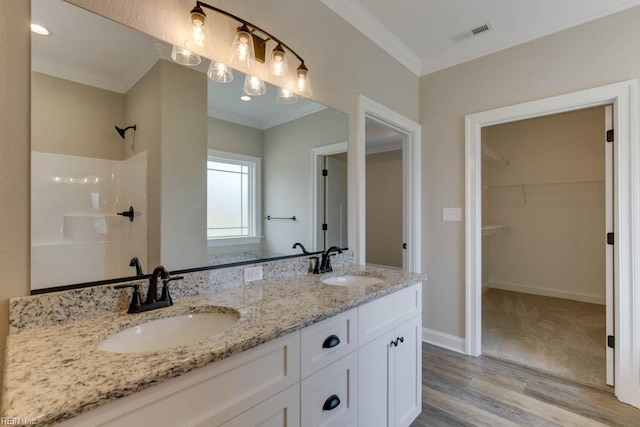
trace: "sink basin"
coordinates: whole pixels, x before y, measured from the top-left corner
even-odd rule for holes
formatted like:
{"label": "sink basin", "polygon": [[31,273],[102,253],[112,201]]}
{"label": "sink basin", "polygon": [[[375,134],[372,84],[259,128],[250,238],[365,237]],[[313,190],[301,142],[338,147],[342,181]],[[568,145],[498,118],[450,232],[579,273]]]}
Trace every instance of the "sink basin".
{"label": "sink basin", "polygon": [[343,276],[336,276],[323,279],[320,281],[326,284],[336,286],[354,286],[371,285],[383,282],[383,280],[377,277],[362,275],[347,275]]}
{"label": "sink basin", "polygon": [[196,313],[154,320],[126,329],[107,338],[97,344],[98,350],[117,353],[134,353],[161,350],[194,343],[223,331],[230,327],[239,320],[239,312],[215,312],[213,313]]}

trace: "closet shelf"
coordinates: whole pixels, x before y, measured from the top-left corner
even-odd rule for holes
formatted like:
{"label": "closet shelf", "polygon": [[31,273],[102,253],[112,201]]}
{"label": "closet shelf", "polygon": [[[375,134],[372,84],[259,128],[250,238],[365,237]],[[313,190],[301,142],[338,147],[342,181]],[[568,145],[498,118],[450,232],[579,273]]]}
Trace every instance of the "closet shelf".
{"label": "closet shelf", "polygon": [[487,226],[482,226],[481,236],[483,237],[495,235],[497,234],[506,232],[510,230],[510,226],[506,225],[485,225]]}
{"label": "closet shelf", "polygon": [[584,180],[582,181],[564,181],[550,182],[530,183],[508,184],[495,185],[491,185],[484,187],[489,189],[496,188],[521,187],[547,186],[566,185],[592,184],[603,184],[606,182],[603,180]]}
{"label": "closet shelf", "polygon": [[486,144],[482,143],[481,145],[482,149],[482,154],[487,158],[496,162],[504,167],[508,167],[510,165],[510,161],[505,158],[498,152]]}

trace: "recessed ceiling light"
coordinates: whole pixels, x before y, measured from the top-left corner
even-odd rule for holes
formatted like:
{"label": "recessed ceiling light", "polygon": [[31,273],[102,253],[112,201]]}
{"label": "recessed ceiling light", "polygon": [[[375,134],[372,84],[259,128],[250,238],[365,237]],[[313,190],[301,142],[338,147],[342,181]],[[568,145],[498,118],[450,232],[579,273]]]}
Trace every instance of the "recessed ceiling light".
{"label": "recessed ceiling light", "polygon": [[247,102],[252,100],[253,99],[249,96],[245,95],[241,96],[240,98],[242,101],[246,101]]}
{"label": "recessed ceiling light", "polygon": [[31,24],[31,31],[36,34],[46,36],[51,35],[51,32],[46,28],[40,25],[36,24]]}

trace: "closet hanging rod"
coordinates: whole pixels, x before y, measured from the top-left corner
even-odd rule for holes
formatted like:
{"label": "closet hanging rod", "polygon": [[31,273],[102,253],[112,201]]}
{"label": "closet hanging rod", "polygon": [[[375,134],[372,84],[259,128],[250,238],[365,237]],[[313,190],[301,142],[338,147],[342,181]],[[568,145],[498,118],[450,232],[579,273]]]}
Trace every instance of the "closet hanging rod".
{"label": "closet hanging rod", "polygon": [[537,186],[560,185],[585,184],[602,184],[606,182],[603,180],[586,180],[582,181],[559,181],[555,182],[535,183],[512,184],[490,185],[484,188],[501,188],[512,187],[533,186]]}

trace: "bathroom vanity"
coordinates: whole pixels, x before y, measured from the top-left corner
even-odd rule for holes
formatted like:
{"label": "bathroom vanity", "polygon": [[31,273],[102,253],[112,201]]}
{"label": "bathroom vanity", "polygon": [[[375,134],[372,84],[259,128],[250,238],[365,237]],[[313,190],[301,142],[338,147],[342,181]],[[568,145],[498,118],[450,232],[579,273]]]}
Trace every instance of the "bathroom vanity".
{"label": "bathroom vanity", "polygon": [[[176,300],[174,306],[132,316],[122,312],[54,325],[13,331],[8,338],[2,416],[36,420],[38,425],[91,426],[165,425],[230,426],[272,425],[277,426],[408,426],[421,411],[421,298],[423,276],[388,268],[351,266],[326,275],[309,275],[259,283]],[[220,333],[192,344],[148,352],[117,353],[98,350],[97,344],[120,331],[156,319],[210,312],[221,309],[239,313],[238,321]],[[363,276],[380,279],[372,284],[354,282],[347,286],[328,285],[320,281],[332,276]]]}

